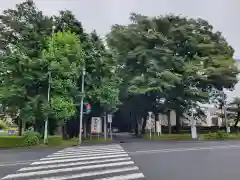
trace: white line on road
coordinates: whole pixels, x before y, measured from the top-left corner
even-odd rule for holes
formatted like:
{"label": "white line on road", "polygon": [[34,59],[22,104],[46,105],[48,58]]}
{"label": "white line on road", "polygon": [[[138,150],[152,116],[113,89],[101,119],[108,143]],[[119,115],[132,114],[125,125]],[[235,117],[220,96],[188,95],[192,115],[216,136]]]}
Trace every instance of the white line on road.
{"label": "white line on road", "polygon": [[131,152],[126,152],[131,155],[143,154],[147,153],[145,154],[154,153],[162,153],[177,152],[194,151],[206,150],[210,150],[227,149],[236,148],[240,148],[240,144],[239,146],[237,145],[228,145],[224,146],[214,146],[202,147],[186,148],[169,149],[163,149],[151,150],[147,150]]}
{"label": "white line on road", "polygon": [[21,173],[13,174],[8,175],[1,179],[11,179],[25,177],[35,176],[42,175],[54,174],[56,173],[69,172],[83,170],[98,168],[110,167],[117,166],[128,165],[132,165],[135,163],[132,161],[129,161],[125,162],[114,163],[102,164],[94,165],[84,166],[68,168],[57,169],[49,170],[40,171],[32,172]]}
{"label": "white line on road", "polygon": [[132,159],[129,157],[126,157],[122,158],[117,158],[113,159],[99,160],[90,161],[78,162],[62,164],[46,165],[32,167],[32,166],[24,168],[19,169],[18,171],[26,171],[37,170],[46,169],[55,168],[66,167],[75,166],[91,164],[98,163],[115,162],[124,161],[128,161]]}
{"label": "white line on road", "polygon": [[97,180],[130,180],[135,179],[144,178],[144,175],[141,173],[135,173],[133,174],[123,175],[111,177],[104,178],[98,179],[94,179]]}
{"label": "white line on road", "polygon": [[79,174],[67,175],[51,177],[47,178],[48,177],[44,178],[32,179],[33,180],[54,180],[52,179],[57,180],[65,180],[81,178],[94,176],[108,174],[124,172],[129,171],[138,170],[140,169],[136,166],[132,167],[130,167],[114,169],[99,171],[95,171],[83,173]]}
{"label": "white line on road", "polygon": [[14,166],[21,165],[29,164],[38,160],[39,159],[35,159],[35,160],[19,161],[13,162],[4,162],[0,164],[0,167],[10,166]]}
{"label": "white line on road", "polygon": [[121,157],[128,157],[128,154],[120,154],[118,155],[108,155],[106,156],[92,157],[77,158],[73,159],[63,159],[57,160],[43,161],[33,162],[31,165],[49,164],[58,163],[72,162],[81,161],[87,160],[100,159],[110,158]]}
{"label": "white line on road", "polygon": [[105,155],[111,155],[122,154],[126,154],[126,152],[116,152],[106,153],[102,152],[104,153],[92,154],[76,155],[72,155],[74,154],[70,155],[60,156],[48,157],[40,159],[41,161],[50,160],[65,159],[77,158],[84,157],[91,157]]}
{"label": "white line on road", "polygon": [[91,154],[95,154],[104,152],[108,153],[115,152],[124,152],[124,150],[122,149],[120,150],[109,150],[103,151],[105,150],[99,151],[92,151],[80,152],[82,151],[78,152],[80,151],[72,152],[64,152],[60,153],[58,152],[51,155],[46,156],[48,157],[52,157],[61,156],[71,155],[75,154],[73,155],[80,154],[78,155]]}

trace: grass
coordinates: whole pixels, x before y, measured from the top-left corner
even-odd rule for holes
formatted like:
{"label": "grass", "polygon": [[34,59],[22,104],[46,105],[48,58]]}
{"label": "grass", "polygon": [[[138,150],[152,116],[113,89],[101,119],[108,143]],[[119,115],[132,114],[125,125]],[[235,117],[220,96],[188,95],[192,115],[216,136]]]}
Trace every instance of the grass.
{"label": "grass", "polygon": [[[200,135],[200,140],[240,140],[240,134],[236,133],[227,134],[223,132],[216,132],[218,133],[201,134]],[[156,134],[152,134],[151,139],[152,140],[192,140],[191,134],[163,134],[159,136]],[[150,135],[145,133],[144,138],[150,140]]]}

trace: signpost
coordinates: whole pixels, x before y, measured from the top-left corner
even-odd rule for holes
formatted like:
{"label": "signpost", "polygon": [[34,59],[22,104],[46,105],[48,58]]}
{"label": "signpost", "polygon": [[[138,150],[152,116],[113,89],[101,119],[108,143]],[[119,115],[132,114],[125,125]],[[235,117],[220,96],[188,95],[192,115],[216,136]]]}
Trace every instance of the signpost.
{"label": "signpost", "polygon": [[110,125],[110,137],[112,141],[112,114],[108,114],[108,122]]}
{"label": "signpost", "polygon": [[102,125],[102,121],[101,117],[92,117],[91,122],[91,133],[95,134],[95,132],[98,136],[98,140],[99,138],[99,133],[101,133]]}

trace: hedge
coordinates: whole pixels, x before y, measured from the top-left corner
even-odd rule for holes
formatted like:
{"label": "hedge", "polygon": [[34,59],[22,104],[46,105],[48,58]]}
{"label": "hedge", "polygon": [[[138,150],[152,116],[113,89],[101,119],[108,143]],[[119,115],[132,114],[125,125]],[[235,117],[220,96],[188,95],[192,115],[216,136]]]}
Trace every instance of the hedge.
{"label": "hedge", "polygon": [[24,147],[25,145],[25,140],[23,136],[0,136],[0,148],[9,148]]}

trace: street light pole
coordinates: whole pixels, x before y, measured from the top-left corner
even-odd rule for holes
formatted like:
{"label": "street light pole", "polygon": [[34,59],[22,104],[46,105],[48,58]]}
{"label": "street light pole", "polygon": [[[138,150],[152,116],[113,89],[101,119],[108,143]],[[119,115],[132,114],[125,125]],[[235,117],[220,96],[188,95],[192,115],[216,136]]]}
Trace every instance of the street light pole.
{"label": "street light pole", "polygon": [[228,134],[228,122],[227,117],[226,106],[226,102],[224,96],[224,92],[222,92],[222,97],[223,103],[224,113],[225,123],[226,131]]}
{"label": "street light pole", "polygon": [[[48,70],[48,86],[47,101],[50,106],[50,99],[51,83],[51,72],[52,71]],[[44,131],[44,144],[47,144],[48,142],[48,115],[45,120]],[[55,26],[53,24],[52,28],[52,40],[53,42],[54,30],[55,30]],[[53,19],[53,23],[55,22],[55,19]]]}
{"label": "street light pole", "polygon": [[84,87],[85,75],[86,71],[85,73],[85,67],[83,67],[82,72],[81,92],[82,93],[81,98],[80,111],[80,115],[79,124],[80,122],[79,127],[79,144],[83,143],[82,142],[82,131],[83,115],[83,110],[84,94]]}

